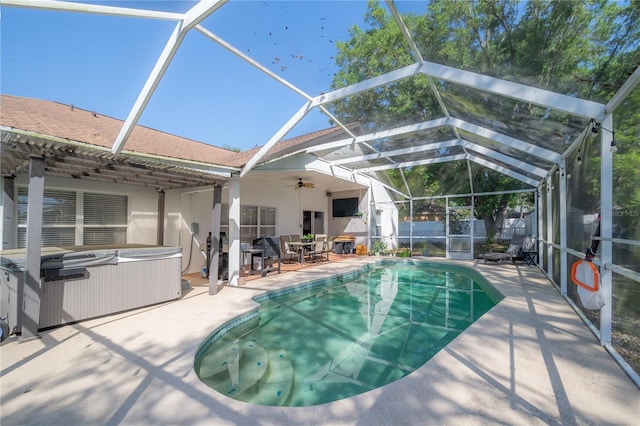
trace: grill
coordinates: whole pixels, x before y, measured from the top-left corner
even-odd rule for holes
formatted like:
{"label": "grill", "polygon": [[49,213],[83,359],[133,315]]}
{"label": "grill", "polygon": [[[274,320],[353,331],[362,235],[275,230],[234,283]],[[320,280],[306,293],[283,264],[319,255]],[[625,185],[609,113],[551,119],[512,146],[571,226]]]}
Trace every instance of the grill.
{"label": "grill", "polygon": [[[251,267],[253,268],[255,258],[260,257],[260,266],[261,276],[265,277],[267,273],[275,271],[280,272],[280,237],[264,237],[253,240],[251,254]],[[253,269],[250,272],[250,274],[256,273]],[[274,266],[274,261],[277,262],[277,267]]]}

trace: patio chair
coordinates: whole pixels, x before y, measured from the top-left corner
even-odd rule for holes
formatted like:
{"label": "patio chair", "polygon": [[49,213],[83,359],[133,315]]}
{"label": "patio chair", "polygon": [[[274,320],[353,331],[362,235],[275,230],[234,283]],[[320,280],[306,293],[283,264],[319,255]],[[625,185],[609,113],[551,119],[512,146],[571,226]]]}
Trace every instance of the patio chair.
{"label": "patio chair", "polygon": [[322,261],[324,257],[324,254],[327,253],[327,261],[328,259],[328,254],[325,250],[326,240],[326,236],[322,237],[319,238],[317,236],[313,248],[313,250],[309,252],[310,255],[314,262],[316,262],[317,257],[320,256],[320,261]]}
{"label": "patio chair", "polygon": [[280,242],[281,260],[284,262],[291,261],[289,262],[298,261],[299,254],[297,250],[292,250],[288,243],[291,241],[289,235],[284,235],[280,237]]}
{"label": "patio chair", "polygon": [[328,237],[324,246],[323,254],[325,254],[326,252],[327,261],[329,261],[329,252],[330,254],[333,250],[334,237],[330,237],[329,239]]}
{"label": "patio chair", "polygon": [[290,241],[295,242],[300,242],[301,240],[301,236],[296,234],[292,234],[288,237],[290,237]]}
{"label": "patio chair", "polygon": [[525,237],[524,235],[514,235],[512,238],[509,246],[505,252],[496,252],[479,254],[477,257],[478,259],[482,259],[486,262],[491,261],[495,263],[499,263],[503,261],[511,261],[513,264],[519,255],[521,251],[522,245],[524,243]]}
{"label": "patio chair", "polygon": [[520,260],[530,266],[537,264],[538,254],[536,244],[536,238],[532,236],[527,236],[524,240],[514,260]]}

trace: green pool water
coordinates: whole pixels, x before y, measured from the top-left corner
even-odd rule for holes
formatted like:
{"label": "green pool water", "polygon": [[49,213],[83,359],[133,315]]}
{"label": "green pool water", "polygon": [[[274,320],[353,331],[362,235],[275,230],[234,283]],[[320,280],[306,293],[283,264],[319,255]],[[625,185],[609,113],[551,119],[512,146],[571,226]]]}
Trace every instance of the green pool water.
{"label": "green pool water", "polygon": [[358,275],[336,278],[262,296],[260,311],[236,320],[213,333],[203,344],[196,355],[195,371],[204,383],[228,397],[255,404],[281,406],[311,406],[350,397],[384,385],[404,377],[424,364],[471,324],[495,305],[501,297],[482,276],[469,268],[411,260],[381,262]]}

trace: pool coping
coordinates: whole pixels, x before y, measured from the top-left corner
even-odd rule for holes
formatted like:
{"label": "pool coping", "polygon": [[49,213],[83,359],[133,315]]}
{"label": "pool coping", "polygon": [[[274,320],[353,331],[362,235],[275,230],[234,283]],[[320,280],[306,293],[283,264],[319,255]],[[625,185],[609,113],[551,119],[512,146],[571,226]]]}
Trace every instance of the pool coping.
{"label": "pool coping", "polygon": [[255,295],[332,273],[347,273],[377,259],[361,257],[253,281],[242,287],[224,287],[216,296],[209,296],[207,286],[193,288],[179,300],[42,332],[41,338],[22,342],[12,338],[2,343],[1,399],[3,424],[375,424],[604,424],[631,425],[637,421],[640,404],[640,391],[596,340],[591,332],[538,268],[519,265],[482,265],[471,262],[446,262],[470,266],[480,272],[506,297],[418,370],[394,383],[347,399],[311,407],[271,407],[251,405],[222,396],[199,381],[192,368],[196,349],[215,328],[256,308]]}

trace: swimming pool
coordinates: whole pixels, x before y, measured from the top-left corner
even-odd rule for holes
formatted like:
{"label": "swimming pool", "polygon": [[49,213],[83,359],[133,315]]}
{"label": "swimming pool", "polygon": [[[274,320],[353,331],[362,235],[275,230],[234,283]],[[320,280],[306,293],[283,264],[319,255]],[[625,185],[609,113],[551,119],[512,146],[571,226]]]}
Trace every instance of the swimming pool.
{"label": "swimming pool", "polygon": [[462,266],[408,259],[380,261],[355,273],[315,281],[294,287],[265,294],[254,299],[260,303],[260,309],[224,325],[208,337],[196,353],[194,368],[200,379],[210,387],[231,398],[262,405],[311,406],[350,397],[384,385],[404,377],[421,366],[477,319],[498,303],[502,296],[475,270]]}

